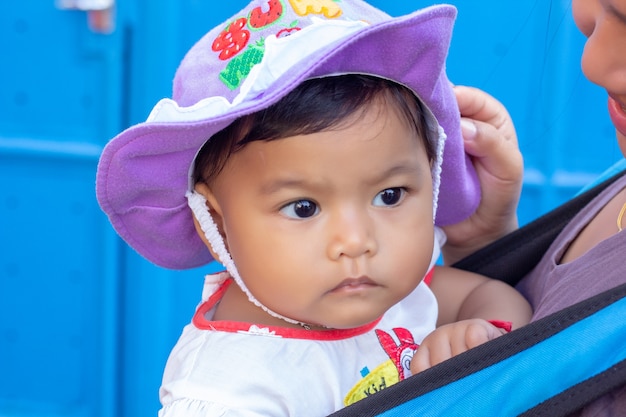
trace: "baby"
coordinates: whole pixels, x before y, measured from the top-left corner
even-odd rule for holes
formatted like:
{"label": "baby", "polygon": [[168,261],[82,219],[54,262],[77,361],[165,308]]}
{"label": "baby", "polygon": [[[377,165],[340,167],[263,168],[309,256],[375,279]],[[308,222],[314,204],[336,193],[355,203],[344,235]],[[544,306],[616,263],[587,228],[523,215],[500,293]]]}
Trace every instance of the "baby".
{"label": "baby", "polygon": [[475,176],[462,151],[458,110],[443,67],[456,10],[450,6],[432,7],[395,20],[362,1],[272,1],[255,1],[223,25],[211,31],[189,51],[176,75],[173,100],[160,101],[147,122],[123,132],[106,147],[98,169],[98,199],[118,232],[140,253],[165,268],[190,268],[218,259],[227,271],[206,277],[201,304],[169,357],[161,390],[162,416],[251,415],[326,415],[433,365],[528,322],[531,312],[524,298],[504,283],[458,270],[435,265],[446,235],[436,226],[461,220],[473,212],[479,198]]}

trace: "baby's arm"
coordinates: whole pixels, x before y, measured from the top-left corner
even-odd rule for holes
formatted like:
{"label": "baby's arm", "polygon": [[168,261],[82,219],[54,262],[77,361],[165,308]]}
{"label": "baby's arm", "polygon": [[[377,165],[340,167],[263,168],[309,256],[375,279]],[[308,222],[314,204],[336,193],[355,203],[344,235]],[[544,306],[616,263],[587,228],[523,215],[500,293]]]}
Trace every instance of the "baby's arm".
{"label": "baby's arm", "polygon": [[516,210],[520,195],[523,176],[523,161],[512,120],[504,106],[492,96],[476,88],[457,86],[455,91],[461,115],[465,149],[470,156],[477,173],[483,191],[479,207],[472,216],[460,223],[444,227],[448,238],[443,250],[445,263],[449,265],[472,253],[500,237],[516,229],[518,225]]}
{"label": "baby's arm", "polygon": [[514,329],[529,323],[532,313],[530,305],[514,288],[500,281],[492,280],[480,275],[448,267],[437,267],[430,286],[439,303],[439,316],[436,329],[423,340],[411,363],[411,372],[416,373],[435,365],[449,358],[504,334],[505,330],[490,324],[488,320],[509,321]]}

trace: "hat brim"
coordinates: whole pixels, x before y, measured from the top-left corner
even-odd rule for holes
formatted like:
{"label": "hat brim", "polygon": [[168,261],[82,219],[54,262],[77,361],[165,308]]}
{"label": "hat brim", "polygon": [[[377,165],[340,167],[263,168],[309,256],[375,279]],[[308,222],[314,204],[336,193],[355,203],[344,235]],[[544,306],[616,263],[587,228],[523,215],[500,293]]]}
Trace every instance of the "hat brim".
{"label": "hat brim", "polygon": [[349,73],[367,74],[389,79],[404,85],[414,91],[430,109],[448,136],[444,151],[436,224],[441,225],[452,224],[467,218],[478,206],[480,191],[475,172],[463,149],[457,103],[445,73],[445,60],[457,10],[451,6],[433,6],[408,15],[368,26],[340,44],[320,50],[308,60],[292,67],[277,82],[277,87],[218,116],[192,122],[142,123],[123,131],[105,147],[99,163],[96,184],[97,199],[115,229],[128,244],[153,263],[169,269],[186,269],[204,265],[213,259],[196,232],[185,196],[188,186],[188,171],[199,149],[209,138],[241,116],[259,111],[278,101],[306,79]]}

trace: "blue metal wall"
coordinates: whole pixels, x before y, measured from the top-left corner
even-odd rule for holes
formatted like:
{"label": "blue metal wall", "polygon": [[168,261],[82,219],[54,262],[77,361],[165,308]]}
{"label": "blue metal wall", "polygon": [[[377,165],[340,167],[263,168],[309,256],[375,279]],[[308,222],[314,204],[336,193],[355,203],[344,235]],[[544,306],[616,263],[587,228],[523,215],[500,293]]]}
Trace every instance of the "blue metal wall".
{"label": "blue metal wall", "polygon": [[[173,73],[184,53],[198,37],[247,3],[242,0],[118,0],[114,32],[100,35],[89,30],[85,12],[58,10],[53,0],[37,0],[5,3],[0,14],[0,336],[0,416],[152,416],[158,408],[158,387],[167,355],[198,301],[204,270],[173,272],[153,267],[120,242],[98,208],[93,192],[97,157],[106,141],[127,125],[143,121],[158,98],[169,96]],[[515,119],[527,166],[520,216],[523,223],[563,201],[620,157],[606,112],[606,93],[586,82],[578,69],[583,40],[571,21],[569,0],[515,2],[498,0],[456,0],[459,14],[448,65],[450,77],[455,83],[480,86],[504,101]],[[429,4],[424,1],[376,1],[371,2],[395,16]]]}

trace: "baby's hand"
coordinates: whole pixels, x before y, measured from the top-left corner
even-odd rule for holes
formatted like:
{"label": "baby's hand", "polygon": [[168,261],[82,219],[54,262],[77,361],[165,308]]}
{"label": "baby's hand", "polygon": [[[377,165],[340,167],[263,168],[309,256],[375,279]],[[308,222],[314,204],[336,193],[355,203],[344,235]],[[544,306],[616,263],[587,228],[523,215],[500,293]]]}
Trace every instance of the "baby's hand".
{"label": "baby's hand", "polygon": [[506,331],[493,325],[486,320],[478,319],[470,319],[448,324],[441,326],[428,335],[422,342],[420,346],[415,353],[410,366],[411,373],[416,374],[454,356],[466,351],[481,344],[496,338],[506,333]]}
{"label": "baby's hand", "polygon": [[482,196],[478,209],[466,220],[443,228],[447,236],[447,242],[443,249],[445,264],[451,264],[472,253],[518,227],[516,210],[520,195],[523,177],[523,160],[518,144],[515,129],[511,118],[505,107],[496,99],[483,91],[472,87],[456,86],[455,91],[461,115],[465,150],[470,156],[478,176],[482,191]]}

